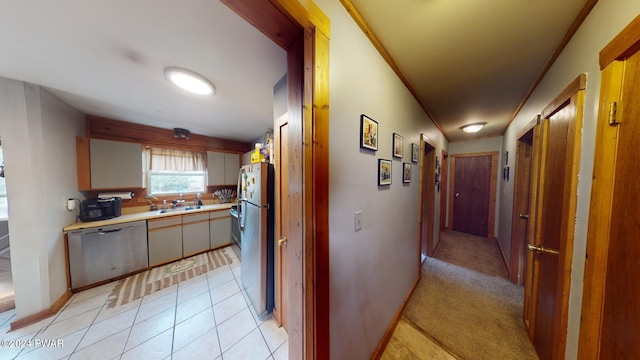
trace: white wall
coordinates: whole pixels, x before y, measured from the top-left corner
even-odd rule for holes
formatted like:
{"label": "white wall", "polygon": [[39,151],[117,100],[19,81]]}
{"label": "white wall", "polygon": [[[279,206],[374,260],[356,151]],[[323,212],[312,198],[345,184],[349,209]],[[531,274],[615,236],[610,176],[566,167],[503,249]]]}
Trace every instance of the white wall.
{"label": "white wall", "polygon": [[[599,52],[629,23],[640,14],[640,2],[623,0],[600,0],[584,23],[522,109],[512,124],[504,134],[504,149],[515,155],[517,134],[548,104],[581,73],[587,73],[587,86],[584,113],[584,121],[578,191],[578,207],[575,225],[575,236],[569,308],[569,317],[566,359],[577,359],[577,353],[583,285],[583,281],[591,186],[591,180],[593,169],[596,125],[601,72],[598,61]],[[501,222],[500,237],[510,237],[511,217],[511,206],[501,206]],[[502,204],[513,204],[513,188],[509,182],[503,190]]]}
{"label": "white wall", "polygon": [[66,270],[62,227],[75,222],[75,213],[67,212],[65,206],[67,197],[82,197],[77,188],[75,137],[84,135],[84,116],[42,88],[10,79],[0,78],[0,134],[3,144],[9,205],[9,220],[13,277],[17,315],[19,319],[49,308],[66,290]]}
{"label": "white wall", "polygon": [[[413,180],[408,186],[402,183],[402,162],[410,162],[410,144],[419,142],[420,133],[425,133],[439,155],[446,144],[444,139],[411,95],[348,14],[338,0],[317,0],[317,4],[331,20],[330,63],[330,208],[330,335],[332,359],[363,359],[370,358],[418,274],[418,243],[419,173],[417,164],[413,164]],[[395,131],[404,137],[403,161],[393,160],[392,185],[384,187],[377,186],[378,158],[392,159],[392,135]],[[376,153],[359,149],[360,116],[364,113],[379,122],[379,147]],[[356,210],[363,210],[363,229],[354,232],[354,214]],[[436,205],[440,199],[436,193]]]}

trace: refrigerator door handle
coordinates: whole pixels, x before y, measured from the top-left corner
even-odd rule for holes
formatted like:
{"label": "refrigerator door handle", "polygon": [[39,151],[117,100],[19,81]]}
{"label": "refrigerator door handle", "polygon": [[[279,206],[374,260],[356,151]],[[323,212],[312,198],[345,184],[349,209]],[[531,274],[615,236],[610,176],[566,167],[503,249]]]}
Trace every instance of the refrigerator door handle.
{"label": "refrigerator door handle", "polygon": [[244,170],[241,168],[239,171],[238,177],[237,188],[236,196],[237,200],[238,216],[238,222],[240,231],[244,231],[244,225],[242,209],[242,195],[241,191],[242,183],[242,177]]}

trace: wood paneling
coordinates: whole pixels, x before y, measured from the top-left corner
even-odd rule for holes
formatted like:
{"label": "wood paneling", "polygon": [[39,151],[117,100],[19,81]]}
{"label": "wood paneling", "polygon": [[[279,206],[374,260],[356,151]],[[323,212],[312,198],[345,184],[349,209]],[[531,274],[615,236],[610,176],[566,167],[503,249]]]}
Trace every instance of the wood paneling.
{"label": "wood paneling", "polygon": [[174,138],[172,129],[165,129],[88,115],[87,117],[87,132],[93,138],[131,142],[147,145],[160,146],[185,149],[189,150],[225,152],[242,154],[253,149],[252,144],[238,141],[205,136],[191,133],[189,140],[181,140]]}
{"label": "wood paneling", "polygon": [[76,137],[76,146],[77,174],[78,190],[90,190],[91,188],[90,156],[90,143],[89,138],[84,138]]}

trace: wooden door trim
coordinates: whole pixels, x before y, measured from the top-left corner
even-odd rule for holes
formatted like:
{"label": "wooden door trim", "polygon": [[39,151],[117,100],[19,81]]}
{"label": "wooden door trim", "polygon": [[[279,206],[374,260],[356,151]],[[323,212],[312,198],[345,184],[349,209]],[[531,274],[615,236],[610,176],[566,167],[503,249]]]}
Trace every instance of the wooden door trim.
{"label": "wooden door trim", "polygon": [[[431,215],[430,221],[427,225],[426,256],[432,256],[434,251],[433,242],[433,238],[435,199],[435,165],[428,169],[426,169],[427,173],[426,179],[424,174],[426,163],[428,159],[428,163],[434,165],[436,147],[427,140],[425,135],[421,133],[420,150],[420,164],[419,168],[420,174],[420,189],[419,193],[420,201],[420,207],[418,213],[419,230],[418,241],[419,248],[418,257],[418,274],[421,275],[421,256],[423,252],[423,248],[424,218],[424,213],[427,212],[427,215]],[[423,204],[425,191],[429,192],[431,200],[429,204]],[[431,159],[425,158],[425,153],[429,148]]]}
{"label": "wooden door trim", "polygon": [[619,128],[608,124],[608,103],[621,100],[623,79],[625,68],[624,60],[637,53],[640,48],[640,16],[638,16],[600,52],[600,64],[602,70],[595,152],[587,243],[581,316],[578,356],[585,359],[598,359],[600,355],[600,348],[602,333],[602,319],[607,268],[614,183],[615,164],[617,155],[618,134]]}
{"label": "wooden door trim", "polygon": [[285,0],[220,0],[226,5],[287,51],[287,72],[289,113],[290,157],[289,187],[290,213],[288,250],[290,273],[289,282],[289,357],[297,359],[328,359],[330,352],[329,325],[329,228],[328,224],[329,114],[329,19],[311,0],[305,1],[304,5],[297,1]]}
{"label": "wooden door trim", "polygon": [[604,70],[608,65],[617,60],[619,61],[627,58],[636,53],[640,48],[640,21],[640,14],[629,24],[610,42],[600,51],[599,57],[600,69]]}
{"label": "wooden door trim", "polygon": [[[280,244],[275,244],[276,248],[274,252],[275,264],[275,294],[273,316],[277,323],[287,330],[289,325],[284,322],[285,316],[282,312],[283,304],[287,302],[282,299],[282,283],[278,280],[281,280],[282,267]],[[275,176],[275,198],[277,202],[280,202],[282,190],[281,189],[283,183],[281,177],[281,172],[277,170],[281,165],[280,161],[282,154],[281,148],[280,129],[288,123],[288,113],[286,113],[275,120],[274,143],[274,166],[276,167]],[[275,237],[277,242],[282,235],[282,227],[283,229],[281,210],[281,203],[277,204],[275,220]]]}
{"label": "wooden door trim", "polygon": [[564,105],[572,99],[572,98],[578,91],[586,89],[586,74],[580,74],[577,78],[572,81],[560,94],[545,107],[540,116],[544,119],[548,118],[558,111],[564,108]]}
{"label": "wooden door trim", "polygon": [[494,151],[492,152],[487,152],[471,153],[450,155],[449,157],[451,170],[449,176],[450,177],[449,181],[451,185],[449,193],[449,221],[452,229],[453,227],[454,200],[455,168],[455,159],[462,157],[491,156],[491,165],[490,192],[489,201],[488,230],[487,238],[496,240],[495,233],[495,222],[496,194],[498,161],[499,151]]}
{"label": "wooden door trim", "polygon": [[448,174],[449,156],[448,152],[443,149],[441,152],[441,162],[440,193],[440,232],[448,230],[447,214]]}

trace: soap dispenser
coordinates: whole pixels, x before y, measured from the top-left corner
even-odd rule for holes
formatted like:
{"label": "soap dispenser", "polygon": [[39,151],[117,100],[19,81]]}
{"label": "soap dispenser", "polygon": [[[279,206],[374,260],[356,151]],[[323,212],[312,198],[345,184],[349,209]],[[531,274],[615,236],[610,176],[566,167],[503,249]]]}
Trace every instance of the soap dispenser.
{"label": "soap dispenser", "polygon": [[202,202],[202,198],[201,193],[197,193],[197,197],[196,206],[202,206],[203,204]]}

